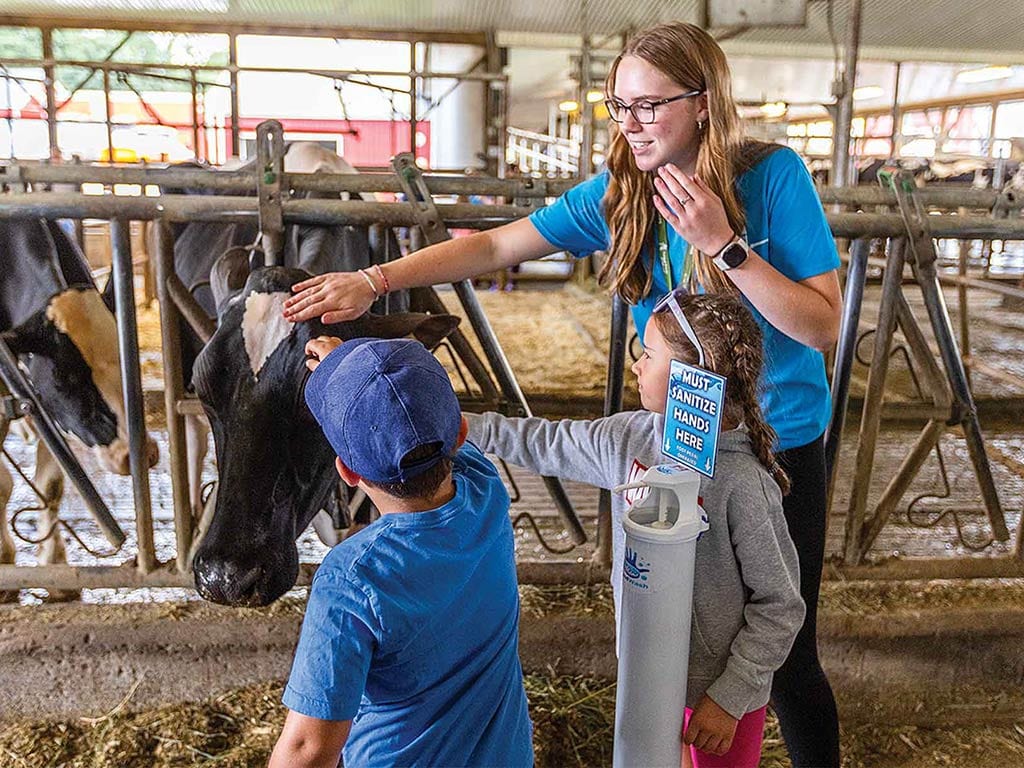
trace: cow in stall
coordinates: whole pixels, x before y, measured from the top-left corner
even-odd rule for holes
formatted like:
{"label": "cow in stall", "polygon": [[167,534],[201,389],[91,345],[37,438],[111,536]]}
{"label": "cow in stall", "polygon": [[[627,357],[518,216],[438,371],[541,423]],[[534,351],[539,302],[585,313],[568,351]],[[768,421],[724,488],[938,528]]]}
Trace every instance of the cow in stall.
{"label": "cow in stall", "polygon": [[[236,257],[252,252],[260,235],[256,223],[180,222],[171,224],[174,241],[174,271],[209,317],[216,318],[218,313],[210,285],[210,276],[214,263],[221,255],[230,254]],[[370,246],[365,229],[339,226],[286,225],[282,264],[306,270],[312,274],[366,267],[370,264]],[[208,431],[203,418],[190,415],[185,418],[188,461],[190,507],[200,533],[206,528],[211,512],[211,501],[203,498],[201,478],[208,442]],[[356,173],[354,167],[341,157],[317,144],[309,142],[295,142],[288,145],[284,158],[284,170],[289,173]],[[182,345],[183,385],[190,382],[193,364],[204,343],[184,321],[180,329]],[[336,542],[330,516],[325,513],[316,518],[317,533],[328,545]],[[162,194],[216,194],[208,190],[164,188]],[[391,309],[403,309],[407,306],[400,295],[392,298]],[[306,193],[311,197],[332,197],[326,193]],[[242,170],[253,167],[249,161],[234,170]],[[232,264],[242,263],[240,258],[232,258]]]}
{"label": "cow in stall", "polygon": [[282,307],[294,284],[310,276],[306,271],[283,267],[260,268],[245,276],[244,260],[225,266],[223,260],[215,269],[213,284],[219,310],[217,331],[195,361],[192,382],[213,430],[217,461],[217,487],[207,528],[195,553],[193,567],[197,591],[208,600],[229,605],[267,605],[294,586],[299,569],[296,539],[326,503],[338,483],[333,451],[305,404],[305,343],[318,336],[396,338],[411,335],[432,348],[459,324],[457,316],[408,313],[385,315],[366,314],[351,322],[325,326],[317,320],[294,324],[282,319]]}
{"label": "cow in stall", "polygon": [[[411,335],[432,348],[455,328],[459,319],[454,316],[401,313],[384,316],[367,314],[353,322],[326,327],[315,321],[295,325],[282,320],[282,305],[292,285],[314,273],[368,266],[372,258],[366,232],[354,227],[286,226],[283,267],[260,267],[249,273],[250,258],[258,233],[256,225],[192,222],[174,226],[174,271],[209,315],[217,320],[217,331],[204,347],[190,327],[182,326],[184,380],[194,387],[213,432],[217,463],[217,488],[204,502],[200,497],[199,477],[207,440],[203,420],[192,416],[186,422],[192,514],[199,524],[191,555],[197,591],[208,600],[231,605],[266,605],[294,586],[298,572],[297,538],[312,521],[324,543],[333,544],[331,519],[324,511],[338,485],[331,448],[305,406],[303,391],[305,379],[304,344],[318,335],[395,337]],[[313,143],[290,144],[284,159],[286,172],[355,172],[343,159]]]}
{"label": "cow in stall", "polygon": [[[55,222],[36,219],[0,220],[0,332],[11,350],[23,361],[42,402],[61,429],[77,437],[80,442],[92,448],[103,468],[124,476],[130,473],[126,421],[122,392],[115,317],[98,292],[81,250]],[[63,473],[41,439],[37,445],[34,483],[41,493],[45,507],[38,529],[53,532],[40,544],[39,561],[50,564],[67,562],[64,542],[55,527],[63,489]],[[6,522],[6,509],[14,483],[8,469],[0,461],[0,563],[15,563],[15,546]],[[155,466],[158,456],[157,444],[147,434],[146,445],[149,467]],[[50,591],[50,600],[77,598],[79,592]],[[6,439],[10,423],[0,412],[0,445]],[[17,592],[0,593],[0,603],[17,600]]]}

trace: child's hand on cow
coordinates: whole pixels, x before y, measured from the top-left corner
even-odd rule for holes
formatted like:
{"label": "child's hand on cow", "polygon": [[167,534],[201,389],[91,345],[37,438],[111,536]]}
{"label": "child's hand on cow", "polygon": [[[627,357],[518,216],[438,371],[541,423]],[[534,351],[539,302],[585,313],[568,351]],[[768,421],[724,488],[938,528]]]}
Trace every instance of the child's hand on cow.
{"label": "child's hand on cow", "polygon": [[306,358],[305,363],[310,372],[314,371],[327,355],[343,343],[343,340],[337,337],[329,336],[319,336],[308,341],[304,347]]}
{"label": "child's hand on cow", "polygon": [[708,696],[704,695],[694,710],[683,737],[684,743],[692,745],[702,751],[717,755],[725,754],[731,747],[739,721],[733,717]]}

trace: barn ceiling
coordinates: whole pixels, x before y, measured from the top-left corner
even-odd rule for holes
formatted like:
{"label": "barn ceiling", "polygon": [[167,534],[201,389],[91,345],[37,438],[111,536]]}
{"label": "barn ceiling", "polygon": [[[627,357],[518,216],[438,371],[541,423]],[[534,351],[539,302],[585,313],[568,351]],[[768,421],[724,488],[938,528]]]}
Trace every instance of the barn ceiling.
{"label": "barn ceiling", "polygon": [[[266,24],[316,28],[329,26],[428,32],[460,32],[497,31],[501,42],[521,46],[542,45],[546,36],[574,36],[586,31],[594,35],[612,35],[665,20],[697,20],[699,0],[409,0],[3,0],[0,22],[94,20],[98,27],[116,22],[149,24],[172,23],[198,23],[205,26]],[[1022,63],[1024,56],[1024,2],[1013,0],[1003,3],[990,0],[863,0],[862,53],[866,58]],[[730,51],[762,55],[820,57],[833,50],[828,20],[831,5],[832,28],[840,45],[844,39],[850,0],[809,0],[806,28],[753,28],[728,41]]]}

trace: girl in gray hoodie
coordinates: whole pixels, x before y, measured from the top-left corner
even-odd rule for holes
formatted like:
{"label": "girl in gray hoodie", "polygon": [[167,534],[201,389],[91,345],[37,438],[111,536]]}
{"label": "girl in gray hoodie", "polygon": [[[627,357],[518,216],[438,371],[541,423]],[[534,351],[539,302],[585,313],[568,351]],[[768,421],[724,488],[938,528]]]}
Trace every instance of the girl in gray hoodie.
{"label": "girl in gray hoodie", "polygon": [[[773,455],[774,434],[763,418],[757,397],[763,354],[761,330],[740,300],[728,295],[671,295],[660,306],[682,311],[703,349],[707,368],[727,379],[715,477],[701,477],[700,495],[711,526],[697,543],[686,713],[680,713],[680,729],[696,768],[757,766],[759,760],[765,712],[774,671],[784,662],[804,617],[804,604],[800,596],[797,557],[783,517],[782,498],[790,483]],[[645,330],[643,355],[633,366],[644,411],[626,412],[595,420],[550,421],[539,418],[508,418],[496,413],[468,414],[471,440],[483,450],[546,476],[556,476],[608,489],[637,479],[651,466],[666,462],[660,451],[671,359],[697,365],[698,355],[672,311],[655,311]],[[621,517],[643,490],[613,497],[613,588],[618,612],[624,544]]]}

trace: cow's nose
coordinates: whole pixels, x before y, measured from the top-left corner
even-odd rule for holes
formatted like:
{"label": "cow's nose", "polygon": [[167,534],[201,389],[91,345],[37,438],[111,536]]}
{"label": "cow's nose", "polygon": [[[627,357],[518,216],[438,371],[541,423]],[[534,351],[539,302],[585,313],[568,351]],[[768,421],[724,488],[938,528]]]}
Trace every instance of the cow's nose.
{"label": "cow's nose", "polygon": [[229,560],[205,556],[199,552],[194,563],[195,587],[202,597],[214,603],[234,606],[254,604],[258,601],[256,589],[262,573],[261,566],[244,566]]}

